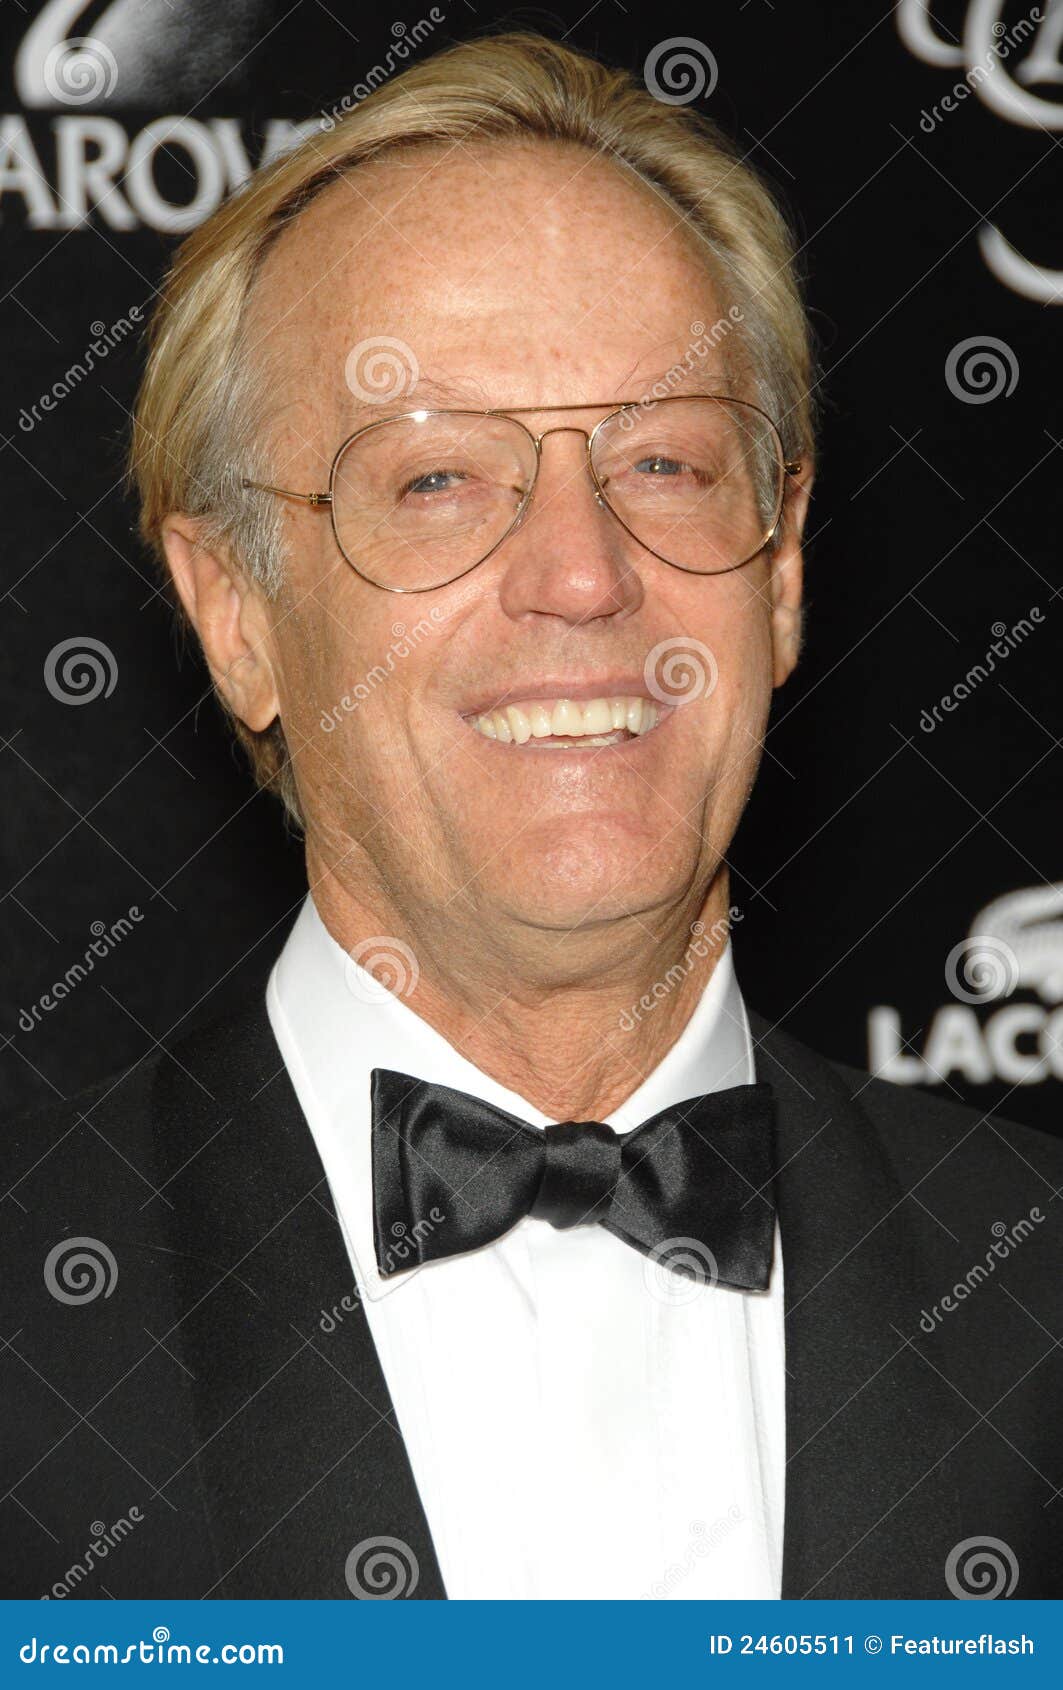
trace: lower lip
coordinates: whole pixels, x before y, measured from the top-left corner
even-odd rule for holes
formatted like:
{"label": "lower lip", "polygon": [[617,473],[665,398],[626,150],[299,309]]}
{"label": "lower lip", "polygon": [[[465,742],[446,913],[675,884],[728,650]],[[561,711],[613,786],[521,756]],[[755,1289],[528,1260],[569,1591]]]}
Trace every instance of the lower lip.
{"label": "lower lip", "polygon": [[646,733],[627,737],[604,744],[593,743],[590,735],[585,742],[575,741],[563,746],[533,736],[522,745],[488,738],[463,717],[470,730],[481,743],[493,751],[512,753],[533,751],[556,758],[571,756],[585,757],[603,755],[612,755],[623,752],[634,753],[645,743],[656,740],[675,714],[674,707],[657,706],[664,711],[658,722]]}

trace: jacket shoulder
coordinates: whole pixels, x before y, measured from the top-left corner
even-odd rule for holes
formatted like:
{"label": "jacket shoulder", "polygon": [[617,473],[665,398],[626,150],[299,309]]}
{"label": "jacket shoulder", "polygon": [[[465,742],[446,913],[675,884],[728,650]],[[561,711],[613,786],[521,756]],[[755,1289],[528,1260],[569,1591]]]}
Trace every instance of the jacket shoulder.
{"label": "jacket shoulder", "polygon": [[787,1032],[750,1013],[759,1056],[762,1051],[774,1067],[782,1066],[804,1083],[832,1092],[838,1103],[851,1103],[870,1125],[906,1186],[939,1165],[977,1174],[980,1179],[1012,1183],[1020,1167],[1057,1189],[1063,1184],[1063,1137],[973,1106],[957,1098],[920,1087],[902,1086],[818,1053]]}
{"label": "jacket shoulder", "polygon": [[41,1214],[67,1210],[75,1193],[134,1213],[153,1189],[157,1191],[215,1126],[253,1096],[272,1060],[279,1061],[261,992],[130,1065],[113,1071],[71,1096],[9,1116],[0,1135],[0,1177],[18,1205]]}
{"label": "jacket shoulder", "polygon": [[142,1160],[150,1135],[150,1100],[159,1060],[154,1054],[138,1063],[109,1073],[73,1095],[23,1110],[6,1119],[0,1139],[0,1173],[4,1187],[24,1208],[39,1209],[86,1178],[117,1195],[114,1180],[121,1184],[121,1155],[131,1156],[135,1167],[139,1146]]}
{"label": "jacket shoulder", "polygon": [[901,1086],[847,1065],[833,1063],[834,1071],[875,1125],[897,1163],[923,1160],[929,1147],[944,1156],[965,1145],[984,1163],[987,1178],[998,1168],[1011,1168],[1017,1160],[1026,1162],[1059,1185],[1063,1180],[1063,1138],[1033,1125],[1016,1122],[991,1110],[978,1108],[951,1096],[944,1096],[921,1087]]}

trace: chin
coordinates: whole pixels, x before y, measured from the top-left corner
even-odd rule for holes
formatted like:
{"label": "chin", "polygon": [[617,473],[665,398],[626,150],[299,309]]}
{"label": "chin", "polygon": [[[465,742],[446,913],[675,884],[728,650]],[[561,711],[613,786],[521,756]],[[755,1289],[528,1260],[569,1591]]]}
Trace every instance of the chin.
{"label": "chin", "polygon": [[493,875],[496,906],[529,925],[561,930],[585,928],[680,901],[697,875],[697,851],[690,849],[695,840],[687,829],[674,830],[663,824],[654,832],[628,816],[593,816],[562,820],[514,842],[515,848],[497,859]]}

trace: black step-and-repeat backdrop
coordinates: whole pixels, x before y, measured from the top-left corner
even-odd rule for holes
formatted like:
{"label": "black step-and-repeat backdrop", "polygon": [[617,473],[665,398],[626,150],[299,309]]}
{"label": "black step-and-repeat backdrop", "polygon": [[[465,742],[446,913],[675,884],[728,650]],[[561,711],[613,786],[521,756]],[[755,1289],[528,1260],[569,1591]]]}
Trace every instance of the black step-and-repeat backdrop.
{"label": "black step-and-repeat backdrop", "polygon": [[830,1055],[1063,1132],[1063,851],[1060,828],[1063,412],[1063,3],[929,0],[750,0],[507,10],[455,0],[401,11],[318,0],[10,0],[0,19],[0,229],[3,245],[2,583],[3,969],[0,985],[0,1074],[6,1106],[24,1108],[135,1060],[259,985],[304,891],[301,852],[231,746],[195,653],[178,651],[157,579],[136,541],[120,478],[143,325],[172,245],[278,149],[421,54],[503,22],[542,30],[653,75],[659,89],[711,112],[783,194],[797,218],[823,367],[824,430],[808,551],[808,637],[802,669],[777,702],[759,786],[735,846],[736,957],[748,1000]]}

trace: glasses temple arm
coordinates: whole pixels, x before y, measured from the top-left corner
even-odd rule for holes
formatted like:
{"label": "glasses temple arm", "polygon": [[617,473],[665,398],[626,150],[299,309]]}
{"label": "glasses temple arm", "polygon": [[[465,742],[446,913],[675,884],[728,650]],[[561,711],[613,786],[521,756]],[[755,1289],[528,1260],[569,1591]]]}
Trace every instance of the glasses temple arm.
{"label": "glasses temple arm", "polygon": [[311,506],[332,505],[332,495],[328,492],[318,492],[304,493],[268,484],[261,484],[246,478],[241,478],[241,487],[273,494],[302,502]]}

